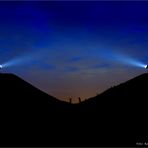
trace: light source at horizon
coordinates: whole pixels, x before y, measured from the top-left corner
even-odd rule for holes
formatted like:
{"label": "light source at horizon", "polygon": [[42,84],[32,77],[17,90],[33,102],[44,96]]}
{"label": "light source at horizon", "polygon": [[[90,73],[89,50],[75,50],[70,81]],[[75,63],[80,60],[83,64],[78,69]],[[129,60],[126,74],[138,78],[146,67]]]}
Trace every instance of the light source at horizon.
{"label": "light source at horizon", "polygon": [[32,57],[30,56],[21,56],[23,57],[18,57],[10,60],[2,64],[1,65],[2,69],[4,66],[6,68],[16,66],[22,66],[20,65],[28,64],[28,61],[29,63],[32,59]]}
{"label": "light source at horizon", "polygon": [[0,65],[0,69],[4,68],[2,67],[4,66]]}
{"label": "light source at horizon", "polygon": [[[132,66],[136,67],[143,68],[147,69],[148,67],[148,66],[141,61],[136,59],[132,57],[130,57],[124,54],[118,53],[114,53],[116,52],[112,53],[111,51],[111,53],[103,55],[103,59],[104,57],[108,62],[112,61],[116,63],[116,62],[120,64]],[[16,57],[4,63],[0,64],[0,69],[5,68],[17,66],[30,65],[30,61],[31,63],[32,61],[37,59],[38,57],[36,53],[36,56],[34,52],[34,54],[32,53],[33,54],[29,54],[18,57]],[[109,58],[108,56],[109,54]]]}
{"label": "light source at horizon", "polygon": [[148,69],[148,65],[145,65],[145,69]]}
{"label": "light source at horizon", "polygon": [[128,55],[120,54],[116,53],[118,54],[114,54],[113,56],[113,60],[125,65],[134,66],[134,67],[145,68],[147,67],[147,65],[143,63],[143,62],[132,57],[126,56]]}

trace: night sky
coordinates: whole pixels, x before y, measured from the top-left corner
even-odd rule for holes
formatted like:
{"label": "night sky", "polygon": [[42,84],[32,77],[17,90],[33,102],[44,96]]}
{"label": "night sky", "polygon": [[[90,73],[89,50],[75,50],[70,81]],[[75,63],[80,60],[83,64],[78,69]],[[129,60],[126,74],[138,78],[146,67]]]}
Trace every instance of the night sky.
{"label": "night sky", "polygon": [[66,101],[72,96],[74,102],[77,102],[77,98],[80,97],[83,99],[94,96],[111,87],[145,72],[145,69],[135,64],[131,64],[131,60],[148,64],[148,2],[144,2],[136,1],[137,2],[105,1],[104,2],[98,1],[90,2],[92,1],[74,1],[56,1],[54,2],[50,1],[40,2],[42,1],[6,2],[0,1],[0,63],[6,65],[3,70],[3,72],[14,73],[49,94]]}

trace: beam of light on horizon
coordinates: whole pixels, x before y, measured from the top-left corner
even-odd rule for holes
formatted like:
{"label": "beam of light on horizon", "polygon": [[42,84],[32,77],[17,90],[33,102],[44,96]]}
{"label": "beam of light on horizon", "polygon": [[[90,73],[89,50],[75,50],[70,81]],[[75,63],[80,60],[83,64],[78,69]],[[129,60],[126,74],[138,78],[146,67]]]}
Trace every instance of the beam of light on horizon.
{"label": "beam of light on horizon", "polygon": [[111,50],[104,50],[106,51],[101,51],[103,52],[99,53],[99,55],[102,59],[103,60],[108,61],[106,62],[111,62],[116,63],[122,65],[132,66],[133,67],[146,68],[147,65],[143,62],[139,60],[138,60],[135,58],[123,53],[118,53]]}
{"label": "beam of light on horizon", "polygon": [[28,56],[25,56],[21,57],[12,59],[9,61],[2,64],[2,66],[6,68],[14,66],[22,66],[20,65],[28,64],[32,59],[32,58]]}
{"label": "beam of light on horizon", "polygon": [[39,55],[41,58],[41,53],[39,52],[34,52],[34,51],[27,54],[21,55],[20,55],[16,57],[14,57],[6,62],[5,62],[1,64],[4,68],[14,67],[19,66],[23,66],[31,63],[35,60],[38,59]]}
{"label": "beam of light on horizon", "polygon": [[142,62],[131,57],[125,55],[117,54],[115,60],[116,58],[117,62],[121,62],[119,63],[123,64],[136,67],[142,68],[146,68],[147,65]]}
{"label": "beam of light on horizon", "polygon": [[[141,61],[135,59],[137,58],[130,57],[124,54],[112,52],[111,51],[109,52],[110,51],[106,52],[99,53],[100,57],[101,55],[103,59],[105,62],[113,62],[124,65],[132,66],[141,68],[145,68],[148,66]],[[16,57],[6,62],[1,64],[3,68],[14,67],[18,66],[22,66],[28,64],[34,60],[35,60],[40,57],[41,57],[42,54],[40,53],[29,53],[31,54],[27,54],[19,57]]]}
{"label": "beam of light on horizon", "polygon": [[[122,64],[130,65],[135,67],[146,68],[147,65],[143,63],[140,61],[130,58],[126,56],[120,55],[114,55],[113,61],[117,61],[119,64],[119,61],[121,65]],[[26,64],[27,64],[31,61],[34,60],[30,57],[28,56],[24,57],[26,56],[22,57],[16,58],[2,64],[1,63],[2,67],[8,68],[6,67],[19,66]]]}

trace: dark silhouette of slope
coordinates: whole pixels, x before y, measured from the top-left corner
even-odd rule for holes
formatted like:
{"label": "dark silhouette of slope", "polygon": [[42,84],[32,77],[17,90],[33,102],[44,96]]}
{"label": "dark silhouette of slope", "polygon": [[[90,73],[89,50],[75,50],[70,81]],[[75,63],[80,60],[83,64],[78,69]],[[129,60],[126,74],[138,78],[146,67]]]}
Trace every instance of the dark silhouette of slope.
{"label": "dark silhouette of slope", "polygon": [[[102,93],[92,98],[90,98],[83,102],[82,104],[89,104],[90,106],[90,102],[92,104],[98,102],[98,103],[103,100],[100,98],[107,98],[109,99],[111,97],[113,100],[109,100],[107,101],[112,101],[115,99],[120,98],[124,98],[124,100],[130,99],[129,100],[129,101],[133,98],[143,98],[143,99],[147,98],[148,94],[147,92],[148,90],[148,73],[144,73],[146,74],[143,74],[132,79],[126,82],[116,86],[114,86]],[[121,101],[121,99],[117,99],[120,101]],[[128,98],[132,97],[131,98],[131,99]]]}
{"label": "dark silhouette of slope", "polygon": [[3,146],[33,146],[31,145],[37,146],[42,145],[40,146],[47,145],[56,145],[55,140],[60,143],[61,139],[55,137],[58,137],[58,133],[56,133],[60,131],[62,124],[59,124],[68,117],[67,112],[71,109],[73,105],[57,99],[45,93],[26,82],[20,78],[12,74],[0,74],[0,105],[1,135],[3,135],[1,139],[0,145]]}
{"label": "dark silhouette of slope", "polygon": [[58,100],[55,98],[46,94],[14,75],[10,74],[0,74],[0,115],[1,121],[0,128],[2,137],[1,139],[0,146],[136,146],[136,142],[147,142],[147,126],[148,124],[146,120],[147,114],[148,83],[148,74],[144,74],[117,86],[113,87],[101,94],[75,105]]}
{"label": "dark silhouette of slope", "polygon": [[[106,136],[105,137],[102,141],[114,146],[119,145],[119,146],[123,144],[123,146],[130,145],[136,146],[136,142],[148,142],[147,135],[148,137],[148,131],[147,133],[148,127],[147,128],[148,124],[146,117],[147,117],[147,112],[148,88],[148,73],[145,73],[117,86],[112,87],[101,94],[87,100],[78,105],[83,111],[83,112],[92,111],[91,115],[94,123],[97,123],[96,127],[94,126],[96,130],[96,134],[99,133]],[[101,126],[102,128],[96,128],[98,126],[97,125]]]}
{"label": "dark silhouette of slope", "polygon": [[[47,111],[45,112],[51,111],[49,112],[54,111],[57,109],[61,109],[61,107],[66,108],[68,103],[59,100],[54,97],[47,94],[36,88],[30,84],[26,82],[20,78],[12,74],[0,74],[0,103],[4,105],[3,106],[5,105],[10,108],[14,108],[11,110],[14,111],[18,112],[18,109],[21,110],[21,114],[24,110],[25,115],[28,110],[29,114],[31,113],[29,112],[40,112]],[[27,107],[27,111],[26,109]]]}
{"label": "dark silhouette of slope", "polygon": [[[0,83],[1,97],[5,98],[14,97],[13,99],[9,100],[10,101],[15,102],[13,101],[21,102],[19,101],[24,101],[23,103],[27,102],[28,103],[27,101],[30,101],[31,104],[33,100],[33,103],[40,102],[39,104],[43,102],[44,103],[46,103],[42,101],[48,101],[49,104],[47,105],[55,105],[60,103],[64,104],[68,104],[64,102],[59,100],[54,97],[47,94],[36,88],[30,84],[26,82],[22,79],[16,76],[17,75],[9,74],[0,74]],[[1,100],[6,101],[5,99],[0,100],[3,101]],[[43,98],[45,99],[40,99]]]}

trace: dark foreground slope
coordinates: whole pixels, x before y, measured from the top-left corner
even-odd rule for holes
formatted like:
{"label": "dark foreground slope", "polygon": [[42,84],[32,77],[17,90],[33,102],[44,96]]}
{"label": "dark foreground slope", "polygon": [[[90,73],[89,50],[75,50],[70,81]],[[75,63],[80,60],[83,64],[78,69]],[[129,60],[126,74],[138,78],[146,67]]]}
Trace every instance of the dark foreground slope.
{"label": "dark foreground slope", "polygon": [[2,137],[0,142],[0,146],[136,146],[136,142],[146,142],[147,128],[147,123],[146,119],[147,115],[147,105],[146,101],[148,97],[148,74],[144,74],[108,90],[103,93],[80,104],[74,105],[60,101],[55,98],[44,93],[14,75],[6,74],[0,74],[0,112],[1,122],[0,127]]}
{"label": "dark foreground slope", "polygon": [[[101,140],[107,143],[110,145],[125,145],[140,146],[138,143],[141,142],[142,144],[147,143],[148,145],[148,123],[146,117],[147,119],[148,106],[147,102],[148,98],[148,73],[146,73],[139,76],[128,81],[117,86],[112,87],[103,93],[87,100],[79,104],[81,109],[85,112],[89,110],[90,111],[94,111],[92,114],[94,122],[96,122],[99,127],[97,128],[96,133],[104,135],[105,138]],[[142,145],[142,146],[146,146],[147,145]],[[102,137],[101,135],[98,136]],[[97,117],[98,121],[96,119]]]}
{"label": "dark foreground slope", "polygon": [[66,118],[68,110],[72,109],[72,105],[68,103],[59,100],[45,93],[34,87],[20,78],[12,74],[0,74],[0,122],[1,120],[0,127],[0,132],[2,136],[0,142],[0,146],[32,146],[32,145],[36,146],[51,145],[55,145],[55,139],[60,143],[61,139],[56,137],[60,135],[56,132],[59,132],[61,128],[62,130],[60,122]]}
{"label": "dark foreground slope", "polygon": [[26,82],[20,78],[12,74],[0,74],[0,94],[1,100],[0,98],[0,103],[4,103],[2,104],[10,107],[9,108],[13,107],[13,111],[16,109],[14,108],[18,108],[22,110],[26,109],[27,106],[28,111],[34,111],[35,107],[38,111],[49,110],[51,111],[57,109],[62,109],[59,107],[65,107],[69,104],[67,103],[59,100],[54,97],[47,94],[36,88],[30,84]]}

